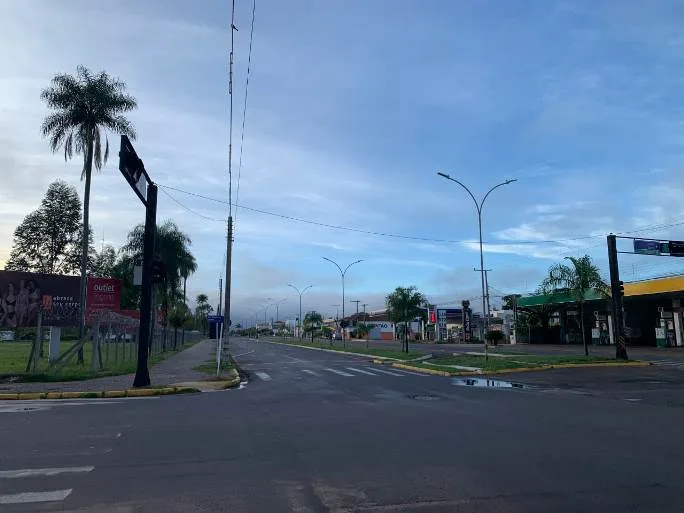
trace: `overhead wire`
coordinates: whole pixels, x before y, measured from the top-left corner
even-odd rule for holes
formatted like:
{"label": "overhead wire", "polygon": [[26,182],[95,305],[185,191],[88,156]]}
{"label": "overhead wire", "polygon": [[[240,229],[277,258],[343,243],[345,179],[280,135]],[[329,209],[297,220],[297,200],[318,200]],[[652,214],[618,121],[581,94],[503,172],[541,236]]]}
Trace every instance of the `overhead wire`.
{"label": "overhead wire", "polygon": [[[252,5],[251,25],[250,29],[248,55],[246,74],[246,78],[244,96],[243,112],[241,130],[238,171],[238,174],[236,188],[236,204],[239,204],[240,181],[241,177],[241,171],[243,163],[243,157],[244,141],[246,117],[247,108],[248,92],[250,80],[251,66],[251,59],[253,42],[256,4],[256,0],[253,0]],[[237,213],[237,206],[236,208],[236,215]]]}

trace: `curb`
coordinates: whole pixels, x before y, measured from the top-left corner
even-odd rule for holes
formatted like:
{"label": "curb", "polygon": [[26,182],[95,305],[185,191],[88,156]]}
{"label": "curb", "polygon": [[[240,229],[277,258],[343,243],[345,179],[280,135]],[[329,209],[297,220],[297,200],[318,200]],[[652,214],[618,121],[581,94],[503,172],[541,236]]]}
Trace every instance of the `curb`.
{"label": "curb", "polygon": [[646,367],[652,364],[647,361],[630,361],[626,362],[602,362],[598,363],[543,365],[535,367],[526,367],[511,369],[503,369],[487,371],[477,371],[473,372],[467,371],[451,371],[431,369],[413,366],[401,363],[393,363],[392,367],[435,375],[451,377],[462,376],[490,375],[495,374],[506,374],[532,372],[550,370],[562,369],[585,368],[625,367]]}
{"label": "curb", "polygon": [[177,386],[175,387],[167,387],[97,391],[73,391],[29,392],[7,393],[0,393],[0,401],[15,400],[32,400],[55,399],[83,399],[106,398],[147,397],[165,395],[172,395],[201,392],[197,388],[185,386]]}
{"label": "curb", "polygon": [[264,340],[263,341],[267,343],[289,346],[308,349],[347,355],[357,356],[364,357],[376,360],[387,361],[397,361],[393,358],[380,356],[361,353],[350,352],[348,351],[343,351],[332,349],[313,347],[304,345],[292,344],[287,343]]}
{"label": "curb", "polygon": [[172,386],[194,389],[199,392],[208,391],[226,390],[227,389],[239,386],[241,382],[240,376],[237,370],[233,368],[228,371],[229,378],[218,380],[211,380],[197,381],[178,383]]}

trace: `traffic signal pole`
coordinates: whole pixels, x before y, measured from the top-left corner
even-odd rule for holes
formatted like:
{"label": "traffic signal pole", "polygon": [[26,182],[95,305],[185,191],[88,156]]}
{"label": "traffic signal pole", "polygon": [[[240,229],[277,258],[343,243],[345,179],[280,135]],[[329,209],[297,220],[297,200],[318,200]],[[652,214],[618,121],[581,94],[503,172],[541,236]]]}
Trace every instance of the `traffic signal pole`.
{"label": "traffic signal pole", "polygon": [[153,271],[152,266],[154,254],[156,223],[157,197],[157,186],[151,182],[147,187],[147,200],[144,236],[141,295],[139,332],[138,337],[138,355],[136,372],[134,380],[133,387],[143,387],[151,385],[148,367],[148,358],[151,332]]}
{"label": "traffic signal pole", "polygon": [[616,343],[616,359],[621,360],[626,360],[628,359],[624,329],[623,302],[623,291],[622,282],[620,281],[616,241],[616,236],[613,234],[607,235],[608,259],[609,263],[612,311],[614,332]]}

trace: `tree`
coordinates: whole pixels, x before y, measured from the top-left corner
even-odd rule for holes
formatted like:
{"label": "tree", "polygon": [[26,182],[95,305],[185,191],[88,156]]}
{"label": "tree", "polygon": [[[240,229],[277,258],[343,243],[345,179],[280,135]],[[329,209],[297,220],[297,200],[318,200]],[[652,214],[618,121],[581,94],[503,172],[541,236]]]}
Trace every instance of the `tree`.
{"label": "tree", "polygon": [[196,316],[198,320],[200,329],[206,333],[207,324],[207,316],[213,311],[213,307],[209,304],[209,300],[207,294],[198,294],[196,298]]}
{"label": "tree", "polygon": [[357,338],[365,338],[366,342],[366,348],[369,344],[368,336],[371,330],[371,326],[365,323],[359,322],[355,326],[356,334]]}
{"label": "tree", "polygon": [[117,261],[116,251],[112,245],[105,245],[100,252],[95,255],[92,266],[91,273],[93,276],[105,278],[111,278],[115,277],[115,273]]}
{"label": "tree", "polygon": [[184,327],[191,318],[187,305],[179,302],[174,304],[170,310],[168,317],[169,323],[174,329],[174,342],[173,349],[177,350],[178,329]]}
{"label": "tree", "polygon": [[[180,276],[183,280],[183,304],[187,306],[187,278],[197,270],[197,264],[193,255],[188,252],[181,256],[179,266],[179,272]],[[185,328],[183,328],[181,345],[184,346],[185,334]]]}
{"label": "tree", "polygon": [[556,292],[564,292],[570,295],[579,306],[581,330],[585,356],[588,356],[588,349],[586,337],[584,318],[584,304],[587,293],[594,290],[604,297],[608,297],[608,286],[601,276],[598,267],[593,263],[590,256],[586,255],[580,258],[568,257],[564,258],[570,261],[572,265],[556,264],[550,268],[548,277],[542,282],[542,288],[552,289]]}
{"label": "tree", "polygon": [[320,328],[323,321],[322,315],[316,311],[311,311],[306,313],[303,323],[304,327],[304,332],[311,332],[311,340],[313,344],[315,331]]}
{"label": "tree", "polygon": [[[47,138],[53,153],[63,148],[65,160],[71,159],[75,153],[82,155],[84,161],[81,177],[85,182],[84,190],[80,272],[81,276],[81,284],[80,311],[85,312],[86,287],[89,253],[90,232],[89,225],[90,192],[93,163],[98,171],[109,158],[109,145],[107,132],[126,135],[135,140],[135,132],[132,124],[123,114],[137,108],[136,100],[126,93],[126,85],[121,81],[111,77],[104,71],[94,74],[85,66],[78,66],[76,76],[68,74],[58,74],[53,77],[51,85],[42,91],[41,98],[52,111],[43,121],[41,129],[43,136]],[[80,339],[84,336],[85,316],[81,316]],[[105,140],[104,153],[102,149],[102,134]],[[82,362],[82,351],[79,351],[79,362]]]}
{"label": "tree", "polygon": [[502,331],[498,330],[488,330],[486,333],[485,337],[488,342],[495,346],[504,338],[504,334]]}
{"label": "tree", "polygon": [[404,322],[403,345],[403,350],[407,353],[409,352],[408,331],[408,323],[412,321],[417,317],[422,317],[424,311],[422,307],[427,303],[425,296],[417,290],[415,286],[409,287],[397,287],[394,292],[386,296],[386,306],[388,315],[391,321],[395,323]]}
{"label": "tree", "polygon": [[28,214],[14,232],[13,246],[5,269],[10,270],[57,274],[74,274],[78,269],[78,265],[74,266],[73,256],[80,246],[80,231],[81,203],[75,188],[60,180],[50,184],[39,208]]}

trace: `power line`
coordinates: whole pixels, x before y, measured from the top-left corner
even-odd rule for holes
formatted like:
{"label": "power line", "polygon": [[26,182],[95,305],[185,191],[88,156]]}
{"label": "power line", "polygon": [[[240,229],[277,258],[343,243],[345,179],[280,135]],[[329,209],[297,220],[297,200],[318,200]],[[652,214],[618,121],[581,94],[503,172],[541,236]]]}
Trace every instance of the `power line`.
{"label": "power line", "polygon": [[178,200],[165,190],[162,185],[161,191],[173,201],[187,211],[204,219],[214,221],[225,223],[226,219],[220,219],[207,216],[196,211],[187,206]]}
{"label": "power line", "polygon": [[248,95],[249,83],[251,67],[251,59],[253,40],[255,16],[256,0],[253,0],[252,7],[252,15],[250,33],[249,39],[248,60],[246,74],[246,78],[243,111],[239,157],[238,174],[236,192],[236,203],[239,203],[240,182],[243,159],[244,138]]}

